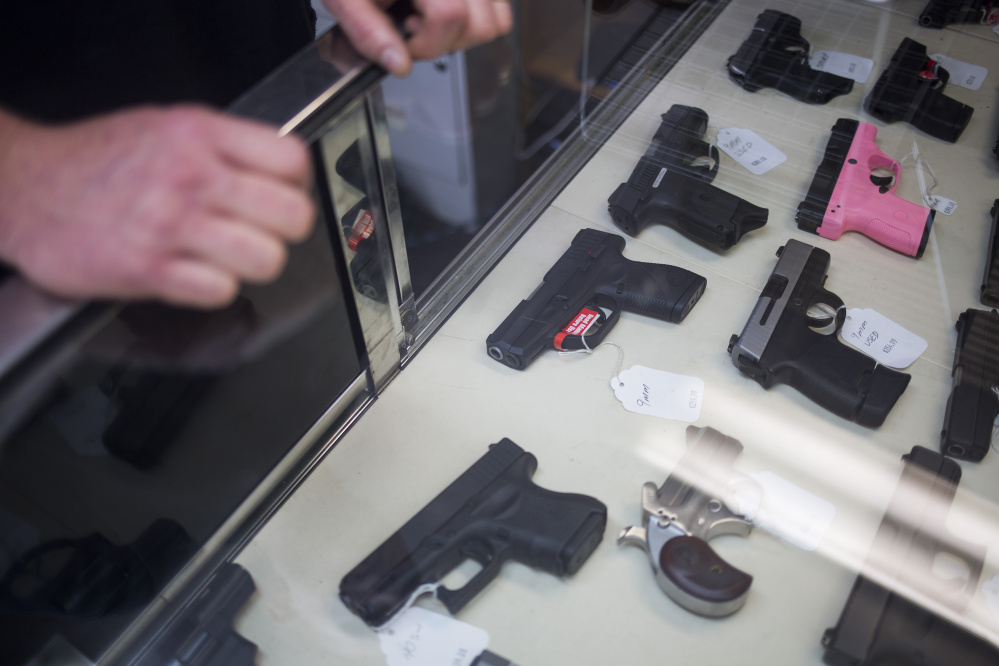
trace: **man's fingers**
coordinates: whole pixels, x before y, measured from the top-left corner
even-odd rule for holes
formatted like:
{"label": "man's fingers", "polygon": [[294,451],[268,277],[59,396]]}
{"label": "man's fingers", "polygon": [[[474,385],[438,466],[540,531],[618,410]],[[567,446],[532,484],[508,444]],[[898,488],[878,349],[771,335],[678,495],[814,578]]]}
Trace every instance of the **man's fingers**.
{"label": "man's fingers", "polygon": [[294,136],[278,136],[274,127],[233,117],[212,116],[209,122],[211,129],[211,140],[221,156],[233,166],[245,170],[254,171],[304,187],[311,183],[311,165],[308,150],[302,141]]}
{"label": "man's fingers", "polygon": [[513,17],[509,3],[504,0],[423,0],[418,6],[420,14],[409,18],[405,24],[410,34],[407,44],[413,56],[420,59],[429,59],[491,41],[500,35],[508,33],[512,27]]}
{"label": "man's fingers", "polygon": [[315,205],[305,190],[282,181],[260,175],[256,173],[238,171],[226,175],[206,203],[210,208],[227,217],[243,220],[285,240],[293,242],[304,240],[311,232],[315,216]]}
{"label": "man's fingers", "polygon": [[173,254],[180,256],[190,256],[229,274],[240,280],[259,283],[271,281],[279,275],[287,260],[288,253],[284,243],[275,236],[243,222],[219,217],[203,220],[184,239]]}
{"label": "man's fingers", "polygon": [[324,0],[325,6],[338,21],[352,45],[363,55],[370,60],[377,63],[392,74],[398,76],[407,76],[412,66],[412,60],[403,40],[385,12],[376,4],[368,0]]}
{"label": "man's fingers", "polygon": [[[465,0],[416,0],[415,5],[419,16],[408,19],[406,25],[411,34],[407,41],[408,49],[415,59],[430,59],[459,49],[470,15]],[[472,0],[474,4],[483,0]]]}
{"label": "man's fingers", "polygon": [[204,262],[196,258],[174,257],[163,262],[156,272],[156,284],[130,295],[133,298],[157,298],[173,304],[203,308],[211,308],[222,307],[232,302],[239,293],[239,282],[232,274]]}
{"label": "man's fingers", "polygon": [[513,13],[509,0],[489,0],[497,32],[492,38],[507,34],[512,30],[513,24]]}

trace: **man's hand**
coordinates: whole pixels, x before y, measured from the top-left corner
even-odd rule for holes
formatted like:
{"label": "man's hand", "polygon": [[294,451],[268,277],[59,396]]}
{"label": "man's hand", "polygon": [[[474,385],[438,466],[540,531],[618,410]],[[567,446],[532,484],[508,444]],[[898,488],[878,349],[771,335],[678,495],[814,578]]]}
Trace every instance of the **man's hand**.
{"label": "man's hand", "polygon": [[507,0],[412,0],[416,13],[407,19],[404,26],[409,37],[404,41],[382,8],[390,6],[394,0],[323,0],[323,4],[337,20],[351,42],[359,52],[396,76],[407,76],[415,59],[432,59],[449,52],[461,50],[489,41],[509,32],[512,26],[512,11]]}
{"label": "man's hand", "polygon": [[0,257],[41,287],[63,296],[165,300],[175,304],[209,307],[225,305],[236,297],[241,281],[264,282],[277,278],[287,259],[286,243],[303,240],[311,231],[315,212],[308,190],[311,176],[308,149],[295,137],[278,137],[274,128],[193,106],[130,110],[64,126],[40,126],[0,112]]}

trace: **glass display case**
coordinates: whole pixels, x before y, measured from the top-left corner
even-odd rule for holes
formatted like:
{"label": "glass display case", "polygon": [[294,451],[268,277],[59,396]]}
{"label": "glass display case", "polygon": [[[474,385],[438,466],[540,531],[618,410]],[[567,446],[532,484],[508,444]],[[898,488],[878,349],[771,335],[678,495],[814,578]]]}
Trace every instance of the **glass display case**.
{"label": "glass display case", "polygon": [[6,324],[0,326],[0,642],[4,663],[217,663],[228,655],[244,664],[635,663],[665,659],[698,664],[991,664],[999,661],[999,508],[992,431],[999,405],[994,277],[999,120],[989,68],[999,53],[990,4],[792,0],[559,2],[514,3],[516,26],[508,38],[418,66],[410,80],[391,80],[356,57],[335,28],[232,108],[299,133],[313,146],[322,223],[275,285],[245,290],[232,308],[208,315],[148,305],[69,304],[51,300],[13,276],[0,284]]}

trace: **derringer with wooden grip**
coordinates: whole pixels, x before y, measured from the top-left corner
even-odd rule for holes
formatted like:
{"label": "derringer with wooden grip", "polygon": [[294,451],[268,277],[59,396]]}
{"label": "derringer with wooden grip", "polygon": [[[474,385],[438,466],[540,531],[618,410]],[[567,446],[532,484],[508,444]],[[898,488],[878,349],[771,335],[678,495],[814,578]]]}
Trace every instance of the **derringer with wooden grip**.
{"label": "derringer with wooden grip", "polygon": [[642,489],[642,525],[625,528],[618,536],[618,543],[641,546],[648,553],[657,583],[672,600],[689,611],[709,617],[722,617],[734,613],[745,603],[753,577],[730,565],[717,555],[707,542],[714,537],[723,534],[748,535],[752,528],[751,521],[729,509],[723,499],[728,484],[735,474],[732,468],[743,447],[739,441],[714,429],[689,426],[687,430],[688,449],[660,488],[652,482],[645,483]]}

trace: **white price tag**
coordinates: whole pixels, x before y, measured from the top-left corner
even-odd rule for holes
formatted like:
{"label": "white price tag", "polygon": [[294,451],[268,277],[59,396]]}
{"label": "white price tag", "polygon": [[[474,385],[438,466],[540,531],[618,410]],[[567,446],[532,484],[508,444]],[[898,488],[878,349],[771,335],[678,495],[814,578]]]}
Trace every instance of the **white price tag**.
{"label": "white price tag", "polygon": [[951,215],[956,209],[957,203],[953,200],[937,195],[928,195],[928,203],[931,208],[945,215]]}
{"label": "white price tag", "polygon": [[832,503],[805,490],[769,471],[748,475],[762,488],[762,499],[757,492],[745,492],[736,488],[734,496],[738,512],[744,515],[760,527],[803,550],[811,551],[817,548],[835,515],[836,509]]}
{"label": "white price tag", "polygon": [[949,83],[972,90],[978,90],[981,86],[988,73],[987,68],[951,58],[942,54],[935,54],[928,56],[949,72],[950,78]]}
{"label": "white price tag", "polygon": [[814,70],[826,72],[839,76],[851,79],[859,83],[866,83],[874,66],[873,60],[850,54],[824,50],[820,50],[809,53],[809,66]]}
{"label": "white price tag", "polygon": [[841,328],[840,335],[844,341],[881,363],[891,368],[902,369],[912,364],[927,348],[927,342],[874,310],[870,309],[851,308],[847,312],[846,320]]}
{"label": "white price tag", "polygon": [[725,128],[718,131],[717,141],[719,148],[731,157],[738,163],[755,175],[760,175],[786,161],[786,155],[749,129]]}
{"label": "white price tag", "polygon": [[615,394],[627,411],[690,423],[696,421],[699,417],[704,390],[704,382],[699,378],[680,375],[641,366],[634,366],[618,374],[610,381]]}
{"label": "white price tag", "polygon": [[398,615],[383,629],[377,632],[381,649],[386,657],[388,666],[437,666],[444,664],[451,666],[468,666],[488,645],[489,637],[486,631],[448,616],[417,607],[410,607]]}

